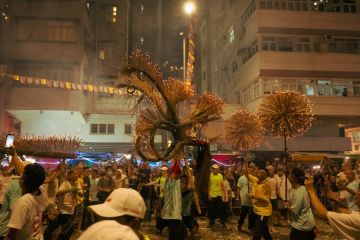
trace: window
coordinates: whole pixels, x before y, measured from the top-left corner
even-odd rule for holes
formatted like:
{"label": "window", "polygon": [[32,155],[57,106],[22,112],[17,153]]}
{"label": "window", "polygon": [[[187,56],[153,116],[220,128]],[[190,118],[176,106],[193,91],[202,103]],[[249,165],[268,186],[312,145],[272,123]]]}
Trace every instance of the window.
{"label": "window", "polygon": [[260,3],[260,8],[263,9],[286,10],[295,11],[307,11],[307,0],[261,0]]}
{"label": "window", "polygon": [[274,37],[263,37],[262,40],[262,50],[265,51],[276,51],[276,38]]}
{"label": "window", "polygon": [[278,50],[281,51],[285,51],[289,52],[293,51],[293,43],[291,38],[289,37],[279,37],[278,40]]}
{"label": "window", "polygon": [[253,87],[253,94],[254,98],[256,98],[260,96],[260,87],[259,80],[258,80],[254,82]]}
{"label": "window", "polygon": [[248,87],[243,90],[243,95],[244,103],[249,102],[251,97],[250,94],[250,87]]}
{"label": "window", "polygon": [[354,143],[360,143],[360,132],[353,132],[352,135],[352,139]]}
{"label": "window", "polygon": [[105,60],[105,50],[104,49],[100,49],[99,52],[99,59],[101,60]]}
{"label": "window", "polygon": [[112,8],[112,23],[116,23],[117,21],[117,8],[118,7],[114,6]]}
{"label": "window", "polygon": [[108,124],[107,127],[107,133],[110,134],[114,134],[115,132],[115,125],[113,124]]}
{"label": "window", "polygon": [[235,73],[236,72],[238,68],[238,64],[237,61],[234,61],[232,64],[232,72]]}
{"label": "window", "polygon": [[75,42],[76,38],[75,23],[71,21],[47,21],[39,20],[23,19],[19,19],[17,27],[16,38],[19,40],[42,41],[52,41],[71,42]]}
{"label": "window", "polygon": [[75,41],[75,33],[74,24],[70,22],[58,22],[54,21],[52,22],[48,22],[47,27],[47,40],[52,41]]}
{"label": "window", "polygon": [[334,38],[331,43],[331,47],[330,47],[332,52],[347,53],[360,53],[360,40],[358,39],[352,39],[338,38]]}
{"label": "window", "polygon": [[90,134],[108,135],[112,135],[115,134],[115,124],[91,124],[90,129]]}
{"label": "window", "polygon": [[114,59],[119,56],[118,51],[118,46],[116,43],[110,42],[100,42],[98,48],[99,46],[99,56],[98,56],[100,60],[110,60]]}
{"label": "window", "polygon": [[342,3],[343,1],[342,7],[343,5],[343,12],[352,13],[356,13],[357,11],[356,0],[343,0]]}
{"label": "window", "polygon": [[106,134],[106,124],[99,124],[99,134]]}
{"label": "window", "polygon": [[91,124],[91,134],[97,134],[98,132],[98,124]]}
{"label": "window", "polygon": [[311,48],[310,50],[310,39],[307,37],[296,37],[295,40],[295,51],[300,52],[310,52]]}
{"label": "window", "polygon": [[334,0],[326,1],[312,0],[313,10],[313,11],[328,12],[336,12],[353,13],[357,13],[357,9],[356,0]]}
{"label": "window", "polygon": [[130,124],[124,124],[124,134],[127,135],[131,135],[132,133],[132,125]]}
{"label": "window", "polygon": [[228,32],[229,32],[229,42],[232,43],[235,39],[235,35],[234,28],[235,27],[231,26]]}
{"label": "window", "polygon": [[360,97],[360,81],[354,81],[352,82],[353,86],[353,96],[357,96]]}
{"label": "window", "polygon": [[330,80],[317,80],[317,87],[318,95],[323,96],[331,96],[332,94],[333,89],[332,88],[331,84],[332,84]]}

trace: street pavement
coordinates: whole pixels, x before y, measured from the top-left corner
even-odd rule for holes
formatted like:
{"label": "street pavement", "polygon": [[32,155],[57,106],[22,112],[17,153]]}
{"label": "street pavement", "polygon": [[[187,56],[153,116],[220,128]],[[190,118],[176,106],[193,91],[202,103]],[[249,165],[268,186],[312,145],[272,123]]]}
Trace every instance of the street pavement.
{"label": "street pavement", "polygon": [[[208,222],[206,218],[202,218],[198,219],[200,226],[199,233],[195,235],[194,240],[223,240],[227,239],[232,240],[248,240],[252,239],[252,235],[245,233],[239,233],[237,230],[237,220],[238,216],[233,217],[227,225],[229,230],[224,229],[218,221],[212,228],[208,228]],[[320,235],[315,239],[320,240],[341,240],[344,239],[337,235],[332,231],[331,226],[324,221],[320,219],[316,219],[316,225],[320,232]],[[151,222],[152,223],[143,223],[142,225],[141,232],[148,235],[151,240],[167,240],[167,232],[165,228],[162,234],[156,234],[156,231],[154,227],[155,223]],[[276,232],[272,233],[271,234],[274,240],[289,240],[290,231],[291,227],[287,223],[283,221],[282,224],[288,226],[277,227],[275,228]]]}

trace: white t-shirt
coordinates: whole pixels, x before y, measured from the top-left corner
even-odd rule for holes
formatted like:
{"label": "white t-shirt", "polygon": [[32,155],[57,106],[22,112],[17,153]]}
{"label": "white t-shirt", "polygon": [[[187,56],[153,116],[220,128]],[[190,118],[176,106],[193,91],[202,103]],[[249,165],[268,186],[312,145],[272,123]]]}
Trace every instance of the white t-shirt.
{"label": "white t-shirt", "polygon": [[228,181],[226,180],[224,180],[222,184],[222,201],[225,202],[229,202],[229,191],[231,191],[230,185]]}
{"label": "white t-shirt", "polygon": [[270,183],[271,189],[271,199],[274,200],[272,199],[277,199],[276,190],[276,181],[275,176],[273,177],[268,177],[267,181]]}
{"label": "white t-shirt", "polygon": [[97,186],[99,179],[100,178],[90,178],[90,182],[89,197],[89,201],[98,201],[97,194],[98,190],[97,192]]}
{"label": "white t-shirt", "polygon": [[[279,197],[283,200],[289,200],[290,198],[291,191],[292,187],[290,182],[289,179],[286,178],[286,181],[285,178],[285,174],[281,176],[283,177],[279,177],[278,175],[275,175],[277,190],[277,194],[281,196],[277,196]],[[286,197],[285,191],[286,187],[286,182],[287,181],[287,195]],[[287,196],[287,199],[286,198]]]}
{"label": "white t-shirt", "polygon": [[[237,187],[240,189],[240,198],[241,206],[249,206],[249,202],[251,205],[251,201],[249,198],[248,193],[251,193],[252,191],[252,184],[250,183],[248,184],[248,180],[246,176],[244,175],[238,179]],[[250,188],[248,191],[248,185],[249,187]]]}
{"label": "white t-shirt", "polygon": [[328,219],[330,224],[335,232],[339,234],[349,240],[359,240],[360,238],[360,213],[358,212],[353,212],[350,214],[343,213],[339,213],[328,211],[327,216]]}
{"label": "white t-shirt", "polygon": [[54,204],[56,203],[56,194],[58,190],[58,180],[56,177],[54,180],[49,183],[44,184],[42,185],[44,190],[47,195],[49,202],[49,203]]}
{"label": "white t-shirt", "polygon": [[12,210],[10,220],[7,227],[11,228],[18,229],[17,234],[16,232],[15,240],[39,240],[43,239],[42,218],[43,213],[48,205],[48,199],[46,195],[44,189],[40,188],[41,193],[39,196],[28,193],[22,196],[16,201]]}
{"label": "white t-shirt", "polygon": [[[61,214],[67,214],[71,215],[75,212],[74,211],[76,204],[76,196],[74,193],[68,192],[64,194],[59,196],[58,199],[58,208]],[[73,187],[72,186],[69,181],[65,181],[60,185],[59,192],[65,190],[69,190]]]}

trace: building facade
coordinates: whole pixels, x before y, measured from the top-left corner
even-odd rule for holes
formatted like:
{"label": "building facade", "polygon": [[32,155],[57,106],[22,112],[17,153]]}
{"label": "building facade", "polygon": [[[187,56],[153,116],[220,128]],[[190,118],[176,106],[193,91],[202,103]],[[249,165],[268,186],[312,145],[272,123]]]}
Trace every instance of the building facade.
{"label": "building facade", "polygon": [[[114,87],[123,63],[128,55],[129,30],[129,1],[77,1],[73,0],[61,1],[31,1],[16,0],[3,2],[1,11],[6,12],[6,18],[1,18],[1,29],[0,60],[5,69],[2,73],[0,84],[0,124],[2,133],[12,132],[16,131],[23,135],[68,135],[80,137],[84,141],[83,151],[128,151],[132,145],[132,125],[135,121],[135,117],[131,110],[136,100],[127,98],[123,95],[116,95],[111,92],[101,92],[85,91],[84,87],[88,85],[95,86]],[[14,81],[12,75],[21,76],[19,81]],[[65,83],[65,86],[58,86],[59,83]],[[34,84],[37,80],[41,83]],[[48,81],[44,85],[43,80]]]}
{"label": "building facade", "polygon": [[[305,94],[311,99],[316,120],[313,126],[305,136],[290,143],[290,149],[294,151],[315,151],[338,152],[349,151],[351,147],[350,139],[345,137],[346,130],[360,125],[360,24],[360,6],[358,0],[336,0],[324,1],[302,0],[251,0],[243,1],[229,0],[227,1],[214,1],[203,8],[207,11],[199,21],[199,38],[201,61],[199,65],[197,83],[200,91],[212,91],[223,97],[227,102],[238,104],[255,112],[265,96],[279,90],[294,90]],[[281,150],[281,142],[277,142],[270,137],[266,137],[266,142],[258,149],[264,151],[274,151]]]}

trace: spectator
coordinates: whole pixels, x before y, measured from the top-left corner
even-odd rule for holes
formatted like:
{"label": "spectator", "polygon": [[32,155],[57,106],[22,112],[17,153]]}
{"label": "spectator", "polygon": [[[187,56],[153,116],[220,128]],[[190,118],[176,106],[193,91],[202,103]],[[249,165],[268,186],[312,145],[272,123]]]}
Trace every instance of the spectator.
{"label": "spectator", "polygon": [[249,198],[249,197],[248,193],[252,192],[252,184],[248,182],[248,179],[246,175],[246,167],[244,166],[241,170],[241,176],[238,181],[237,186],[239,190],[240,194],[240,201],[241,209],[240,216],[238,222],[238,231],[243,231],[242,227],[247,216],[248,216],[248,231],[252,233],[254,226],[255,220],[252,206],[252,202]]}
{"label": "spectator", "polygon": [[269,173],[268,181],[271,187],[271,200],[272,210],[272,214],[270,217],[270,232],[275,232],[274,225],[278,226],[280,225],[278,221],[280,220],[277,217],[277,222],[273,222],[276,220],[275,219],[274,213],[277,211],[278,207],[276,189],[276,180],[274,172],[274,168],[271,166],[267,166]]}
{"label": "spectator", "polygon": [[291,183],[293,187],[290,198],[290,203],[291,223],[292,229],[290,235],[290,240],[312,240],[316,238],[315,229],[315,220],[311,208],[310,200],[308,194],[304,185],[305,177],[305,172],[298,168],[293,168],[289,178]]}
{"label": "spectator", "polygon": [[346,191],[346,195],[345,199],[347,204],[348,209],[352,211],[356,211],[359,212],[359,208],[356,204],[355,199],[356,193],[359,187],[359,182],[356,178],[355,180],[355,174],[353,170],[351,169],[346,169],[344,172],[349,182],[348,183],[348,184],[341,186],[341,190]]}
{"label": "spectator", "polygon": [[75,228],[76,220],[76,216],[77,208],[76,210],[77,202],[77,195],[81,195],[79,187],[76,184],[78,177],[77,171],[72,170],[68,170],[67,174],[67,178],[60,184],[59,190],[57,194],[58,200],[58,208],[60,213],[57,220],[53,225],[49,225],[46,231],[47,238],[53,234],[57,237],[62,240],[66,240],[70,238]]}
{"label": "spectator", "polygon": [[91,182],[90,177],[91,171],[89,167],[85,167],[84,170],[82,178],[83,180],[83,188],[84,198],[82,215],[81,228],[81,230],[85,230],[87,226],[88,226],[90,221],[87,209],[88,205],[89,207],[90,198],[90,194]]}
{"label": "spectator", "polygon": [[230,185],[227,179],[227,175],[224,174],[223,182],[221,184],[222,196],[221,194],[223,205],[223,209],[225,222],[228,218],[231,210],[230,208],[231,194],[231,190]]}
{"label": "spectator", "polygon": [[13,168],[9,167],[3,167],[1,171],[2,175],[0,178],[0,210],[2,205],[3,205],[5,194],[10,183],[12,179],[11,174],[12,176]]}
{"label": "spectator", "polygon": [[125,225],[122,225],[112,220],[106,220],[94,224],[85,231],[78,239],[79,240],[140,240],[139,238],[133,230],[129,227]]}
{"label": "spectator", "polygon": [[103,172],[99,175],[101,176],[98,182],[97,187],[98,194],[97,195],[99,202],[104,202],[108,196],[109,196],[112,191],[114,187],[114,181],[112,177],[113,176],[113,172],[111,168],[109,166],[105,168],[105,172]]}
{"label": "spectator", "polygon": [[45,170],[39,164],[29,164],[24,169],[23,175],[20,179],[20,184],[22,191],[22,195],[16,202],[12,210],[10,220],[8,224],[9,229],[8,238],[13,240],[42,239],[43,232],[42,225],[42,215],[48,205],[48,200],[44,190],[39,187],[44,183],[46,177]]}
{"label": "spectator", "polygon": [[[279,165],[277,168],[277,174],[275,175],[276,183],[276,187],[278,203],[278,207],[280,211],[281,215],[281,219],[287,219],[287,205],[288,205],[287,201],[289,200],[291,188],[291,184],[288,178],[285,176],[283,166]],[[275,212],[276,220],[279,224],[280,226],[280,215],[278,211]],[[287,188],[286,186],[287,183]]]}
{"label": "spectator", "polygon": [[129,226],[134,232],[138,235],[139,239],[146,239],[147,237],[138,232],[141,225],[141,223],[145,216],[146,208],[144,201],[138,192],[132,189],[120,188],[113,191],[108,197],[104,203],[96,205],[89,206],[90,209],[98,216],[104,219],[112,219],[123,225]]}
{"label": "spectator", "polygon": [[168,240],[181,240],[186,239],[187,235],[186,228],[182,220],[182,201],[180,184],[180,180],[181,170],[176,162],[170,171],[170,176],[166,180],[164,188],[164,205],[161,212],[161,218],[165,220],[169,230],[169,235]]}
{"label": "spectator", "polygon": [[213,226],[216,218],[219,218],[222,225],[226,228],[224,214],[222,210],[222,192],[221,185],[223,181],[223,176],[219,172],[219,167],[217,164],[213,164],[212,167],[212,172],[210,173],[209,190],[209,209],[208,209],[210,221],[209,223],[209,227]]}
{"label": "spectator", "polygon": [[[310,199],[312,205],[314,209],[317,213],[319,217],[328,220],[332,228],[335,232],[339,234],[343,237],[349,240],[356,240],[360,239],[360,217],[358,212],[351,211],[342,207],[340,207],[336,204],[333,205],[333,209],[336,211],[328,211],[316,195],[316,191],[313,184],[313,179],[309,178],[305,183]],[[335,194],[327,186],[326,191],[327,197],[331,199],[335,199],[336,198]],[[355,196],[355,204],[360,208],[360,192],[359,187]]]}
{"label": "spectator", "polygon": [[254,211],[255,217],[255,222],[253,236],[253,240],[260,240],[263,236],[265,240],[273,240],[269,232],[268,223],[269,216],[271,215],[272,211],[271,203],[270,199],[271,195],[271,187],[267,180],[268,174],[268,170],[265,168],[259,168],[258,177],[253,176],[249,174],[249,179],[253,186],[253,193],[248,194],[253,200]]}
{"label": "spectator", "polygon": [[191,188],[189,179],[187,175],[183,175],[181,178],[180,183],[181,188],[182,204],[182,219],[185,225],[190,231],[191,236],[194,236],[197,232],[199,228],[199,225],[195,219],[192,215],[191,211],[191,207],[193,200],[193,192]]}
{"label": "spectator", "polygon": [[123,172],[121,169],[117,169],[116,171],[115,169],[114,184],[114,189],[123,188],[127,188],[129,187],[129,183],[128,178]]}

